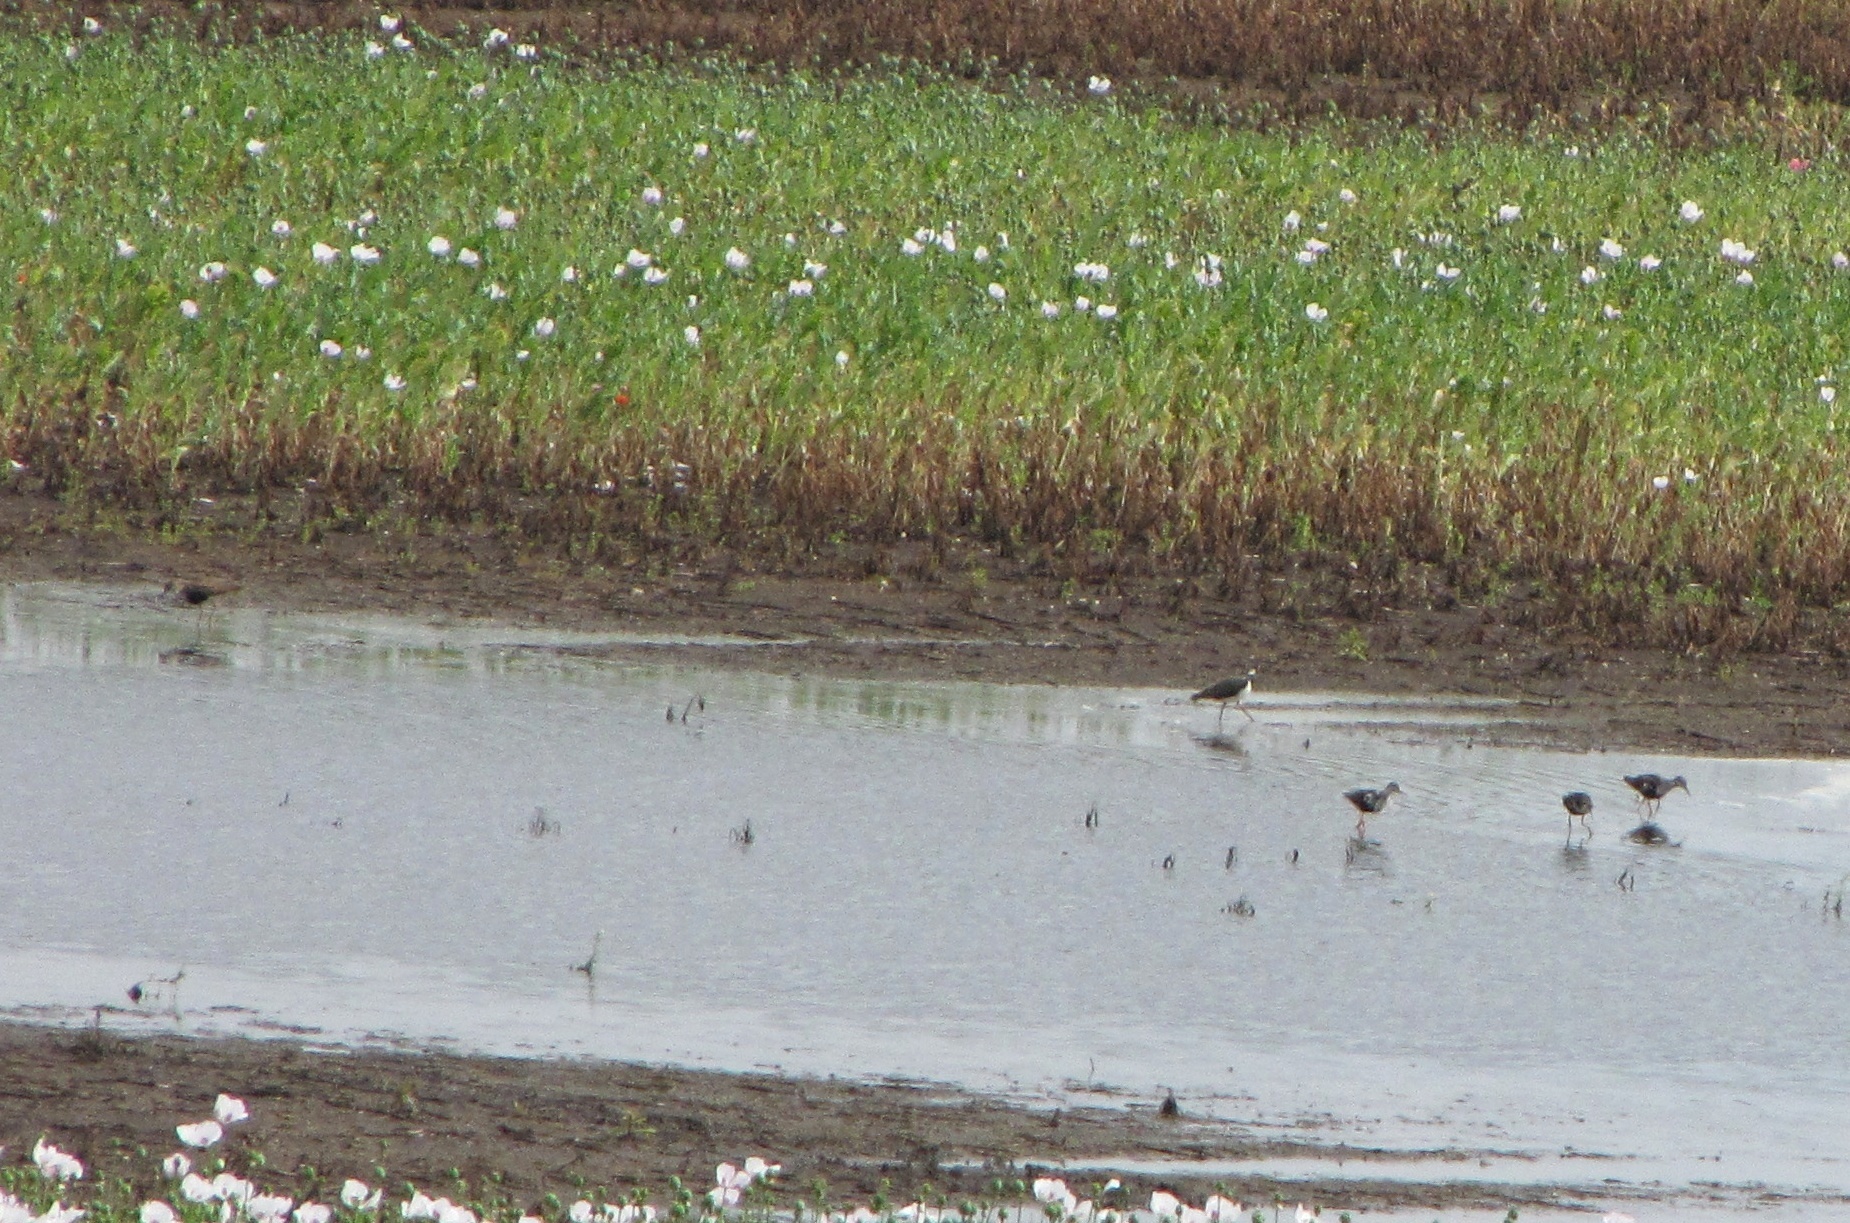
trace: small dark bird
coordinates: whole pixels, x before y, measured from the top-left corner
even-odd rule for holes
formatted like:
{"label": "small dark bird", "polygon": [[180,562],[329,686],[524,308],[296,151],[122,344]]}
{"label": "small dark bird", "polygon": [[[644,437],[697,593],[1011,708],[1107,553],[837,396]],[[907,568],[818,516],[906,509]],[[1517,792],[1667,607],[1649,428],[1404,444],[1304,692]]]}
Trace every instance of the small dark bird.
{"label": "small dark bird", "polygon": [[1570,838],[1574,820],[1579,819],[1585,832],[1590,836],[1590,826],[1587,819],[1593,808],[1593,801],[1590,795],[1584,792],[1571,792],[1562,796],[1562,804],[1568,814],[1568,830]]}
{"label": "small dark bird", "polygon": [[1688,789],[1685,779],[1681,776],[1668,779],[1653,773],[1625,776],[1624,782],[1638,794],[1641,802],[1649,804],[1651,812],[1655,813],[1662,800],[1674,789],[1681,788],[1687,793]]}
{"label": "small dark bird", "polygon": [[1243,708],[1243,701],[1251,692],[1257,669],[1250,669],[1245,676],[1224,679],[1209,686],[1192,695],[1189,699],[1193,702],[1206,700],[1218,702],[1220,706],[1220,716],[1217,720],[1217,730],[1220,726],[1228,703],[1242,706],[1241,712],[1254,721],[1251,714]]}
{"label": "small dark bird", "polygon": [[1390,781],[1386,786],[1379,789],[1359,788],[1346,792],[1343,796],[1357,809],[1359,816],[1356,828],[1357,838],[1365,836],[1367,817],[1384,811],[1391,796],[1402,792],[1397,783]]}

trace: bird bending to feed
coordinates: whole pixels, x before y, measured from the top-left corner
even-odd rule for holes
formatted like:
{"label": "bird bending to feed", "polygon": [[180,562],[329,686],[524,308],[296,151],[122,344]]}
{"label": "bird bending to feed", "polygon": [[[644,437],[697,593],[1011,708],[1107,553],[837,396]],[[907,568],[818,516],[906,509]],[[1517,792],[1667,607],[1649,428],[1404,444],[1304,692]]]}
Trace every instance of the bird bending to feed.
{"label": "bird bending to feed", "polygon": [[226,587],[214,587],[192,582],[179,583],[167,582],[162,591],[172,596],[178,603],[191,607],[199,607],[218,595],[231,593],[240,588],[236,586]]}
{"label": "bird bending to feed", "polygon": [[1390,781],[1386,786],[1379,789],[1359,788],[1346,792],[1343,796],[1357,809],[1359,816],[1356,828],[1357,838],[1365,836],[1367,817],[1384,811],[1391,796],[1402,792],[1397,783]]}
{"label": "bird bending to feed", "polygon": [[1251,714],[1243,708],[1243,701],[1251,692],[1257,669],[1249,669],[1245,676],[1223,679],[1193,694],[1189,699],[1193,702],[1206,700],[1218,702],[1220,706],[1220,715],[1217,721],[1217,730],[1221,723],[1227,706],[1230,702],[1241,707],[1241,712],[1254,721]]}
{"label": "bird bending to feed", "polygon": [[1653,815],[1664,798],[1674,789],[1681,788],[1688,792],[1686,781],[1682,776],[1667,778],[1651,773],[1623,777],[1624,782],[1638,794],[1641,802],[1649,804]]}
{"label": "bird bending to feed", "polygon": [[1590,795],[1584,792],[1571,792],[1562,796],[1562,804],[1568,814],[1568,829],[1570,838],[1574,821],[1578,819],[1586,832],[1590,837],[1590,825],[1587,818],[1593,809],[1593,801]]}

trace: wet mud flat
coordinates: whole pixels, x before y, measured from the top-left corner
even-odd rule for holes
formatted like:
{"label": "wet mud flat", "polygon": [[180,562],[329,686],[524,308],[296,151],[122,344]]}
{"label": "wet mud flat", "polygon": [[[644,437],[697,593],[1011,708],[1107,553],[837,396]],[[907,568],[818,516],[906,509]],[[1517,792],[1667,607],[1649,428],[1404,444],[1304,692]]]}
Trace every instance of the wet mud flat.
{"label": "wet mud flat", "polygon": [[959,546],[929,575],[906,549],[843,548],[773,566],[721,551],[648,571],[574,565],[553,552],[514,544],[487,530],[398,540],[387,534],[324,534],[312,542],[219,529],[212,508],[171,540],[140,532],[85,528],[41,498],[0,496],[0,582],[199,583],[224,591],[210,607],[260,607],[282,612],[393,614],[448,621],[494,621],[561,631],[740,637],[754,642],[752,650],[675,643],[610,649],[669,663],[845,677],[1194,689],[1256,666],[1260,693],[1299,690],[1488,696],[1520,702],[1524,723],[1505,729],[1517,742],[1576,750],[1635,749],[1729,755],[1836,756],[1850,751],[1850,703],[1838,699],[1850,676],[1850,660],[1823,641],[1814,648],[1720,656],[1641,647],[1616,637],[1531,627],[1537,612],[1519,595],[1485,604],[1440,589],[1429,607],[1385,610],[1309,571],[1268,576],[1244,593],[1222,594],[1213,580],[1118,574],[1094,583],[1073,583],[975,545]]}
{"label": "wet mud flat", "polygon": [[[1303,1143],[1189,1115],[1164,1116],[1157,1100],[1125,1106],[1033,1107],[937,1085],[738,1074],[610,1062],[458,1056],[446,1053],[313,1048],[290,1042],[140,1036],[0,1023],[0,1146],[22,1152],[42,1135],[93,1160],[97,1171],[146,1180],[154,1164],[134,1148],[158,1155],[175,1146],[173,1124],[208,1113],[216,1092],[235,1092],[249,1103],[254,1121],[232,1131],[224,1152],[232,1167],[260,1167],[267,1184],[330,1195],[347,1175],[439,1193],[497,1193],[527,1208],[554,1192],[567,1201],[598,1188],[613,1197],[640,1187],[659,1200],[674,1175],[703,1188],[716,1162],[758,1154],[782,1163],[786,1192],[814,1204],[819,1180],[830,1203],[867,1204],[883,1193],[896,1205],[917,1199],[984,1200],[998,1177],[1010,1180],[1064,1164],[1083,1166],[1087,1176],[1068,1175],[1076,1188],[1121,1166],[1134,1203],[1162,1185],[1198,1202],[1221,1186],[1250,1202],[1310,1198],[1348,1208],[1487,1209],[1576,1203],[1574,1191],[1518,1184],[1371,1182],[1355,1165],[1375,1161],[1386,1171],[1409,1156]],[[1256,1160],[1302,1157],[1343,1158],[1349,1165],[1341,1182],[1139,1174],[1127,1170],[1151,1162]],[[1452,1150],[1420,1153],[1467,1166],[1478,1153]]]}

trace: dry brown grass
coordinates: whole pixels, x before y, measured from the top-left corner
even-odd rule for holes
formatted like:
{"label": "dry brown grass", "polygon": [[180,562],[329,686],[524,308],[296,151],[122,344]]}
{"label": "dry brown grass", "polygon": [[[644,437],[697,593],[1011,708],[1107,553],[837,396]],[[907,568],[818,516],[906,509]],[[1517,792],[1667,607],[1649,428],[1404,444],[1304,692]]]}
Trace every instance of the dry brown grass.
{"label": "dry brown grass", "polygon": [[[1736,106],[1790,98],[1850,103],[1850,5],[1812,0],[1323,0],[949,0],[926,5],[890,0],[660,0],[409,5],[329,2],[179,4],[158,0],[121,6],[116,20],[181,22],[208,39],[242,40],[258,32],[368,26],[383,6],[403,12],[420,28],[445,36],[497,25],[560,49],[591,54],[618,48],[680,53],[722,51],[756,62],[837,67],[906,59],[963,71],[1036,75],[1075,89],[1091,72],[1144,83],[1209,104],[1262,108],[1281,117],[1323,114],[1331,106],[1356,115],[1446,118],[1492,111],[1522,122],[1541,114],[1607,115],[1663,107],[1673,125],[1702,127]],[[35,21],[76,24],[76,7],[15,1],[10,10]]]}

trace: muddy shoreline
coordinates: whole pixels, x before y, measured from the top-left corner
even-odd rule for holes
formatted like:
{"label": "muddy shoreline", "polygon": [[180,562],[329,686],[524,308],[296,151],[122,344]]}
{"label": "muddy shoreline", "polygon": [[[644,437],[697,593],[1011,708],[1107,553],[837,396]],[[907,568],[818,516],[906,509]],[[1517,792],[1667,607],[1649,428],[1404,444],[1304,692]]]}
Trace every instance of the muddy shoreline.
{"label": "muddy shoreline", "polygon": [[[1403,1183],[1354,1174],[1354,1164],[1390,1166],[1409,1155],[1307,1144],[1240,1124],[1161,1114],[1160,1101],[1038,1109],[931,1084],[788,1078],[618,1063],[458,1056],[446,1052],[317,1051],[291,1042],[112,1035],[106,1022],[100,1032],[0,1023],[0,1145],[20,1159],[41,1136],[91,1162],[94,1177],[120,1175],[142,1193],[157,1192],[158,1160],[176,1146],[173,1125],[205,1117],[220,1090],[241,1096],[254,1116],[219,1148],[231,1168],[254,1177],[270,1191],[331,1201],[348,1175],[399,1193],[407,1182],[427,1192],[541,1208],[547,1195],[617,1197],[641,1188],[660,1206],[675,1175],[704,1192],[717,1162],[761,1155],[784,1164],[778,1204],[816,1203],[818,1180],[830,1205],[948,1201],[1019,1200],[996,1186],[1067,1164],[1088,1169],[1069,1178],[1082,1195],[1114,1168],[1150,1161],[1243,1160],[1311,1155],[1348,1163],[1340,1182],[1124,1174],[1131,1202],[1164,1185],[1197,1202],[1219,1189],[1250,1203],[1313,1200],[1333,1207],[1504,1208],[1583,1202],[1577,1190],[1503,1185]],[[1421,1152],[1464,1163],[1477,1152]]]}
{"label": "muddy shoreline", "polygon": [[[1311,691],[1494,697],[1514,701],[1516,720],[1488,728],[1486,741],[1590,751],[1828,757],[1850,752],[1850,702],[1840,701],[1850,661],[1830,650],[1709,655],[1610,645],[1587,634],[1528,626],[1546,621],[1518,594],[1484,606],[1449,600],[1421,609],[1358,608],[1347,592],[1319,595],[1313,577],[1276,576],[1237,597],[1219,597],[1211,579],[1115,575],[1095,585],[1051,578],[975,545],[964,545],[928,571],[891,549],[842,548],[781,563],[712,550],[642,570],[575,564],[555,549],[523,546],[490,529],[395,537],[390,531],[302,537],[203,520],[164,534],[85,524],[49,498],[0,497],[0,583],[70,581],[148,588],[196,582],[217,591],[210,606],[255,606],[285,612],[393,614],[444,622],[476,620],[581,631],[673,636],[727,635],[755,641],[751,649],[688,646],[608,647],[602,653],[781,673],[1067,685],[1171,688],[1182,695],[1226,675],[1258,669],[1258,692]],[[176,616],[194,613],[174,599]]]}

